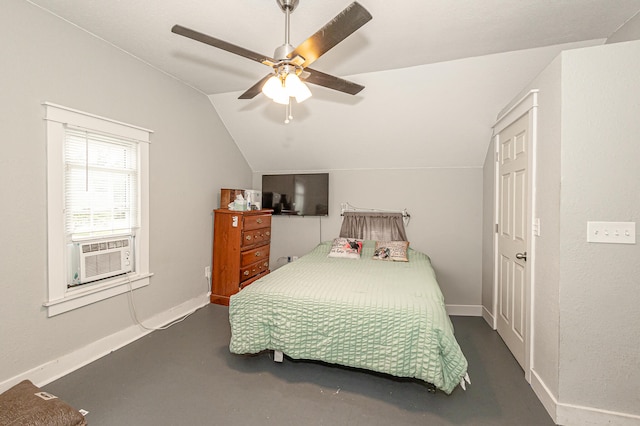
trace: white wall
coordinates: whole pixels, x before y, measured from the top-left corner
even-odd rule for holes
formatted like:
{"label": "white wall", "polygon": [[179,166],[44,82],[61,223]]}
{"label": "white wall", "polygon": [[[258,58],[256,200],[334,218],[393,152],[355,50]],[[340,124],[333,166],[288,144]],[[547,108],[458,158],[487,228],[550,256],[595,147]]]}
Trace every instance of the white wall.
{"label": "white wall", "polygon": [[640,244],[630,245],[595,244],[586,242],[586,221],[632,221],[640,224],[640,138],[640,41],[570,51],[563,54],[562,91],[562,110],[560,248],[560,381],[559,394],[563,402],[636,415],[636,421],[640,423],[640,309]]}
{"label": "white wall", "polygon": [[[560,424],[571,425],[594,424],[635,424],[639,422],[640,366],[640,314],[639,307],[640,246],[586,243],[586,221],[637,221],[640,217],[640,170],[636,164],[640,154],[640,124],[637,119],[640,114],[640,42],[628,42],[567,51],[553,61],[523,92],[539,88],[536,210],[533,216],[540,219],[540,236],[536,237],[535,262],[532,386],[551,414]],[[493,195],[485,184],[485,198]]]}
{"label": "white wall", "polygon": [[203,297],[208,292],[203,268],[211,263],[212,208],[217,207],[219,187],[249,186],[252,173],[211,106],[207,97],[100,40],[24,1],[3,1],[0,20],[0,55],[3,59],[0,69],[0,128],[3,138],[0,160],[0,199],[2,203],[2,219],[0,223],[0,366],[0,387],[22,374],[133,326],[126,294],[48,319],[42,304],[46,300],[47,264],[46,241],[46,148],[43,101],[48,101],[154,130],[150,154],[150,266],[153,273],[150,286],[134,293],[140,319],[147,319],[197,297]]}
{"label": "white wall", "polygon": [[559,350],[558,345],[560,321],[559,311],[560,261],[560,228],[561,178],[560,174],[561,164],[560,154],[561,134],[561,79],[562,65],[561,56],[554,60],[536,80],[531,88],[539,88],[538,129],[536,157],[537,166],[535,187],[536,209],[532,217],[540,219],[540,233],[535,242],[535,264],[533,290],[534,315],[532,348],[535,354],[532,359],[532,370],[557,398],[558,392],[558,368]]}
{"label": "white wall", "polygon": [[[482,168],[428,168],[417,169],[330,170],[329,217],[320,218],[274,217],[271,253],[272,268],[280,256],[301,255],[317,245],[320,240],[330,240],[338,236],[341,224],[340,210],[342,202],[348,202],[357,207],[399,211],[406,208],[412,216],[406,231],[412,247],[429,255],[436,271],[447,305],[465,305],[461,312],[480,314],[481,294]],[[261,184],[261,175],[257,173],[254,177],[254,187],[259,188]]]}
{"label": "white wall", "polygon": [[493,140],[489,145],[483,166],[482,231],[482,296],[481,301],[483,308],[483,316],[490,326],[494,328],[495,318],[493,310],[495,272],[494,245],[496,232],[495,227],[496,222],[495,213],[496,194],[495,193],[495,173],[496,169],[495,148]]}

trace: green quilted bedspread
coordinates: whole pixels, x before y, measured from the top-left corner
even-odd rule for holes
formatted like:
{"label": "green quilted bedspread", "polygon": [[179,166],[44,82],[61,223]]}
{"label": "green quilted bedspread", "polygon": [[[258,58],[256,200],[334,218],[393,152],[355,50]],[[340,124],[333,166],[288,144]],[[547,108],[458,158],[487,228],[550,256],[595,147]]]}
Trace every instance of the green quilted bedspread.
{"label": "green quilted bedspread", "polygon": [[229,311],[232,336],[230,344],[231,352],[240,354],[255,353],[265,350],[278,350],[295,359],[316,360],[390,374],[395,376],[417,378],[432,384],[448,394],[461,382],[467,371],[467,362],[454,336],[453,327],[445,310],[444,300],[428,256],[409,248],[409,262],[397,262],[373,260],[374,242],[366,241],[360,259],[329,258],[330,242],[322,243],[307,255],[274,271],[231,297]]}

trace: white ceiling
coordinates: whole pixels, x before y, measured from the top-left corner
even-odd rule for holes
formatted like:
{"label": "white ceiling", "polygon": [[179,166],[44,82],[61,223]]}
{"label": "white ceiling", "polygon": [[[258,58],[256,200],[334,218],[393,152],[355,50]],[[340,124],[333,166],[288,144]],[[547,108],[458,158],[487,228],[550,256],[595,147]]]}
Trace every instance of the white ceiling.
{"label": "white ceiling", "polygon": [[[268,102],[262,94],[251,100],[236,100],[238,96],[270,71],[266,66],[171,33],[170,28],[176,23],[271,57],[275,48],[284,43],[284,15],[274,0],[121,0],[28,0],[203,92],[208,96],[254,171],[372,168],[475,166],[482,164],[490,135],[490,127],[498,111],[562,49],[599,44],[640,10],[640,0],[402,0],[358,0],[372,14],[374,19],[315,62],[312,68],[366,85],[365,90],[355,97],[311,85],[314,96],[301,105],[294,105],[294,122],[284,126],[284,107]],[[296,46],[348,6],[349,0],[301,0],[291,17],[291,43]]]}

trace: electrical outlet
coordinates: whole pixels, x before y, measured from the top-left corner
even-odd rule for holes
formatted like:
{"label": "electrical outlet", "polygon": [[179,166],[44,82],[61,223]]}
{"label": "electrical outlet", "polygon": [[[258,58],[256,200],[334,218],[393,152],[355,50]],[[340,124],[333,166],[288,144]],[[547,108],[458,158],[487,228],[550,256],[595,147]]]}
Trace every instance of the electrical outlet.
{"label": "electrical outlet", "polygon": [[211,270],[210,266],[206,266],[204,270],[205,277],[209,279],[211,278]]}

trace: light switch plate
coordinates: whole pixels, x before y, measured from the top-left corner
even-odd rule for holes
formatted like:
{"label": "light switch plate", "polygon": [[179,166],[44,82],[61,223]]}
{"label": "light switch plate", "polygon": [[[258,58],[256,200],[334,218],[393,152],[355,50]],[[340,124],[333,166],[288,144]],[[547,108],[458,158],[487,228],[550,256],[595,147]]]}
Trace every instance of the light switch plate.
{"label": "light switch plate", "polygon": [[600,243],[625,244],[636,244],[636,237],[635,222],[593,222],[589,221],[587,224],[587,242]]}

